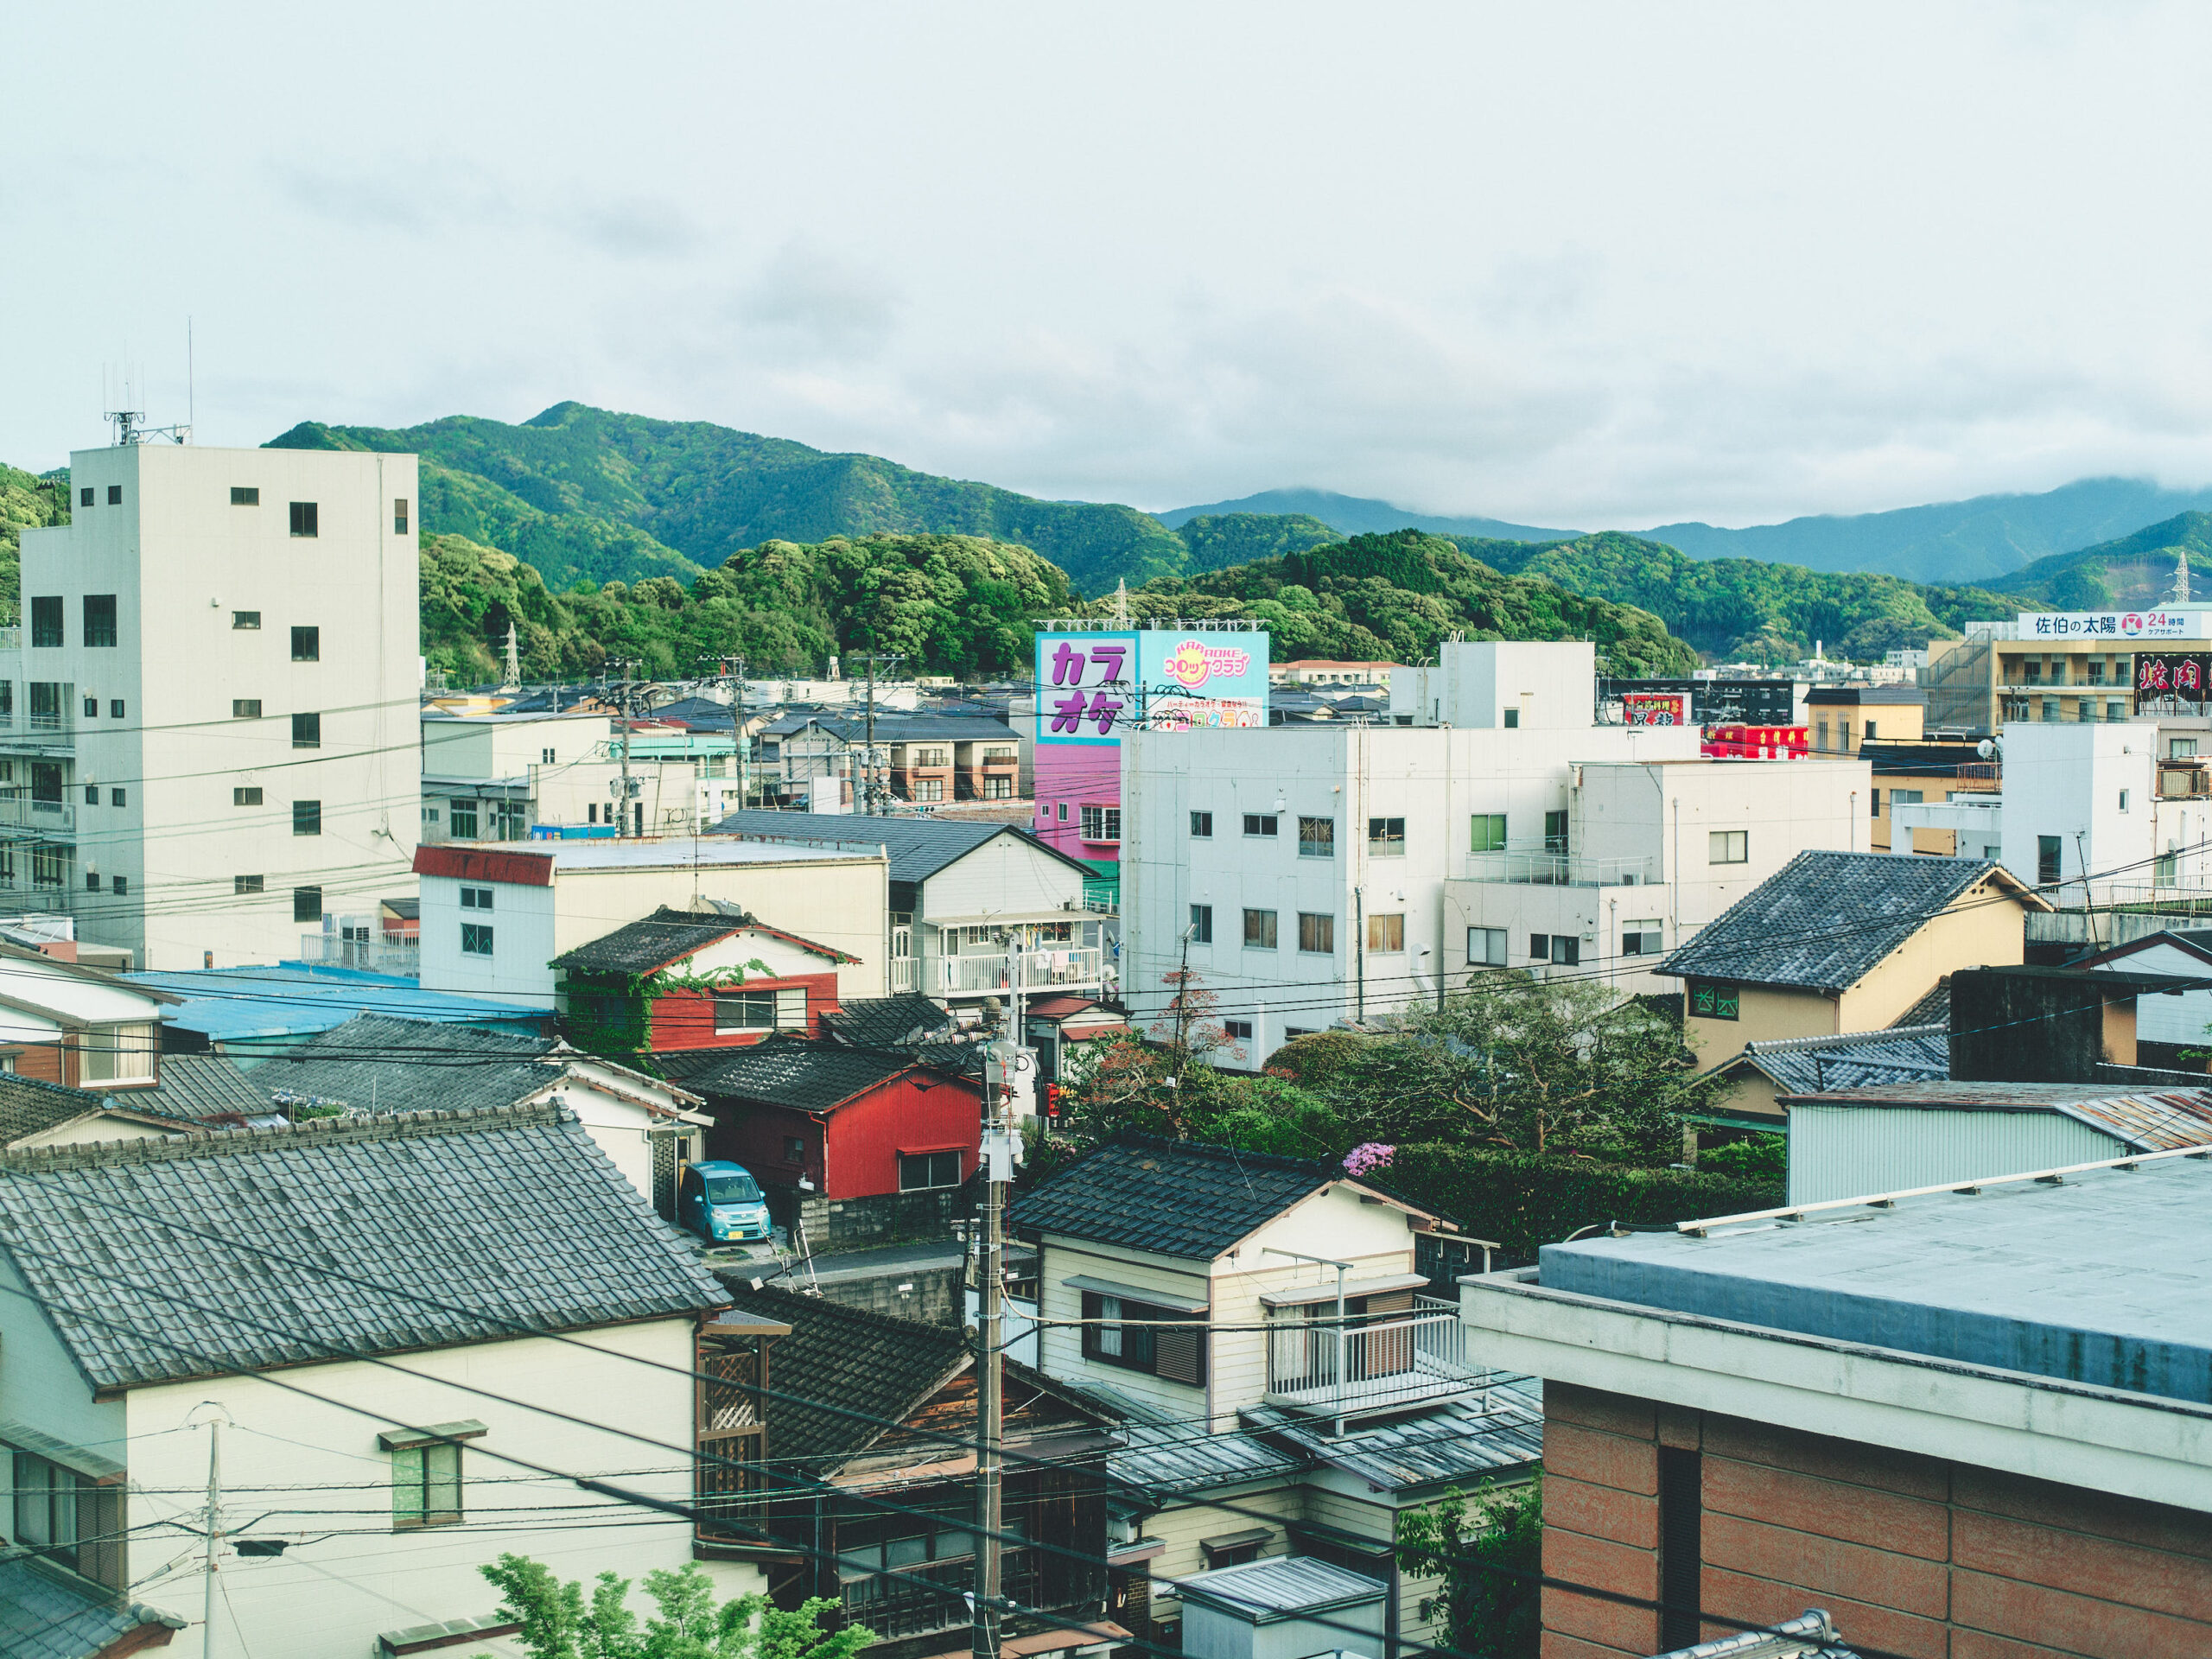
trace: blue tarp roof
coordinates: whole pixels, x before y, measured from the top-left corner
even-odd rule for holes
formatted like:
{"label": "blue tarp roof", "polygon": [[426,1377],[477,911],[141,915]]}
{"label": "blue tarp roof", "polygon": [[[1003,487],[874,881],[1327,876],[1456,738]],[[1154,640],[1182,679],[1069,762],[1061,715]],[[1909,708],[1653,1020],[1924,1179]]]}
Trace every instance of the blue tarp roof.
{"label": "blue tarp roof", "polygon": [[414,979],[356,970],[287,963],[216,969],[131,972],[123,978],[187,998],[166,1022],[218,1042],[314,1036],[363,1012],[495,1028],[538,1029],[551,1010],[453,993],[423,990]]}

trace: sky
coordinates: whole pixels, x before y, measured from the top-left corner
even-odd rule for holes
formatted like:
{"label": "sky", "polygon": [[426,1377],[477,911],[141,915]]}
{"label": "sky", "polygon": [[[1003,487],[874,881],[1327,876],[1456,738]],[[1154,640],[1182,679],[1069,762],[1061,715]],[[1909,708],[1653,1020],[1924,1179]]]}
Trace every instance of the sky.
{"label": "sky", "polygon": [[1593,529],[1866,511],[2121,473],[2187,487],[2212,481],[2212,242],[2201,66],[2212,55],[2212,9],[2198,5],[1580,5],[1029,4],[258,7],[8,7],[0,130],[0,460],[41,469],[103,442],[124,375],[155,423],[185,419],[189,318],[198,442],[256,445],[304,419],[398,427],[459,412],[518,422],[562,399],[775,435],[1043,495],[1167,508],[1283,486],[1330,489],[1416,509]]}

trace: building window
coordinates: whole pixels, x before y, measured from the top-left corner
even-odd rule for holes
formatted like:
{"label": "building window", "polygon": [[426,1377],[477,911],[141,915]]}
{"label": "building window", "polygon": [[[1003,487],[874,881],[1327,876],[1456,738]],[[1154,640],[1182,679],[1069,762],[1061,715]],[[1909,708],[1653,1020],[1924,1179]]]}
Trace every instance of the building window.
{"label": "building window", "polygon": [[63,683],[29,682],[29,726],[31,730],[60,730],[66,722],[66,688]]}
{"label": "building window", "polygon": [[84,486],[80,492],[80,506],[88,508],[95,505],[95,490],[91,486]]}
{"label": "building window", "polygon": [[913,779],[909,798],[925,802],[939,802],[945,799],[944,781],[941,779]]}
{"label": "building window", "polygon": [[1893,789],[1890,797],[1892,813],[1897,807],[1922,804],[1924,798],[1924,791]]}
{"label": "building window", "polygon": [[1009,800],[1014,798],[1014,778],[1002,775],[987,775],[982,780],[982,798],[988,800]]}
{"label": "building window", "polygon": [[33,761],[29,763],[31,797],[34,803],[46,803],[59,806],[64,799],[61,765],[54,762]]}
{"label": "building window", "polygon": [[1663,952],[1662,922],[1659,918],[1632,919],[1623,925],[1620,954],[1624,957],[1656,956]]}
{"label": "building window", "polygon": [[1548,854],[1563,855],[1568,852],[1568,813],[1564,810],[1546,811],[1544,821],[1544,849]]}
{"label": "building window", "polygon": [[1243,815],[1243,833],[1248,836],[1275,837],[1278,834],[1279,822],[1277,815],[1247,813]]}
{"label": "building window", "polygon": [[2040,719],[2046,722],[2057,722],[2060,719],[2060,700],[2053,697],[2046,697],[2040,700]]}
{"label": "building window", "polygon": [[2126,718],[2126,703],[2120,700],[2108,700],[2105,705],[2107,721],[2116,722],[2123,721]]}
{"label": "building window", "polygon": [[259,719],[262,714],[262,702],[258,699],[234,699],[232,703],[232,717],[238,719]]}
{"label": "building window", "polygon": [[1192,904],[1190,907],[1190,938],[1192,943],[1209,944],[1213,942],[1213,912],[1211,905]]}
{"label": "building window", "polygon": [[296,662],[319,662],[319,626],[295,626],[290,629],[291,659]]}
{"label": "building window", "polygon": [[1213,835],[1213,814],[1210,811],[1192,810],[1189,815],[1191,836],[1194,838],[1211,838]]}
{"label": "building window", "polygon": [[293,502],[289,504],[289,534],[296,537],[315,537],[319,536],[318,519],[318,503],[311,502]]}
{"label": "building window", "polygon": [[1503,711],[1503,725],[1505,729],[1515,729],[1518,728],[1520,709],[1516,707],[1509,707]]}
{"label": "building window", "polygon": [[1255,1031],[1254,1022],[1249,1020],[1226,1020],[1222,1022],[1222,1028],[1225,1036],[1234,1042],[1249,1042],[1254,1039]]}
{"label": "building window", "polygon": [[783,1139],[783,1158],[785,1162],[791,1164],[803,1164],[805,1157],[805,1142],[801,1137],[785,1135]]}
{"label": "building window", "polygon": [[34,596],[31,604],[31,645],[39,648],[60,647],[64,642],[63,598],[58,595]]}
{"label": "building window", "polygon": [[2122,789],[2119,791],[2118,802],[2118,810],[2124,815],[2130,811],[2130,790]]}
{"label": "building window", "polygon": [[1405,820],[1402,817],[1370,817],[1368,831],[1368,850],[1370,856],[1385,857],[1402,857],[1405,850]]}
{"label": "building window", "polygon": [[96,696],[87,696],[83,700],[83,714],[87,718],[96,718],[99,714],[99,701]]}
{"label": "building window", "polygon": [[95,806],[99,805],[99,790],[98,785],[86,785],[84,788],[85,804]]}
{"label": "building window", "polygon": [[1319,913],[1300,912],[1298,918],[1298,949],[1301,953],[1333,953],[1333,915]]}
{"label": "building window", "polygon": [[1872,788],[1869,791],[1870,809],[1870,817],[1878,818],[1881,816],[1883,792],[1880,788]]}
{"label": "building window", "polygon": [[1471,926],[1467,929],[1466,951],[1469,966],[1503,966],[1507,964],[1507,929]]}
{"label": "building window", "polygon": [[233,806],[258,806],[264,804],[264,789],[260,786],[233,786]]}
{"label": "building window", "polygon": [[1864,733],[1864,740],[1868,742],[1877,741],[1877,722],[1871,719],[1865,723]]}
{"label": "building window", "polygon": [[1689,982],[1688,1011],[1694,1017],[1733,1021],[1739,1018],[1740,988],[1735,984],[1693,979]]}
{"label": "building window", "polygon": [[320,748],[321,742],[320,714],[316,712],[294,713],[291,718],[291,746],[295,748]]}
{"label": "building window", "polygon": [[1277,948],[1277,913],[1274,910],[1249,909],[1243,911],[1243,944],[1247,948],[1274,950]]}
{"label": "building window", "polygon": [[1477,854],[1503,852],[1506,847],[1506,815],[1501,814],[1474,814],[1471,819],[1471,851]]}
{"label": "building window", "polygon": [[1370,914],[1367,921],[1367,948],[1371,953],[1401,953],[1405,950],[1404,931],[1405,917],[1402,913]]}
{"label": "building window", "polygon": [[463,954],[489,957],[493,954],[493,928],[489,925],[464,922],[461,929],[461,950]]}
{"label": "building window", "polygon": [[1085,804],[1081,809],[1081,839],[1086,842],[1118,843],[1121,838],[1121,810],[1116,806]]}
{"label": "building window", "polygon": [[1710,831],[1708,840],[1708,861],[1712,864],[1740,864],[1748,862],[1748,831]]}
{"label": "building window", "polygon": [[13,1541],[111,1588],[120,1588],[122,1550],[118,1546],[121,1486],[103,1486],[76,1472],[28,1451],[13,1453]]}
{"label": "building window", "polygon": [[541,749],[541,763],[547,765],[556,764],[556,749],[550,747]]}
{"label": "building window", "polygon": [[[293,889],[294,917],[295,922],[320,922],[323,917],[322,890],[318,887],[305,887]],[[260,878],[254,878],[257,885]]]}
{"label": "building window", "polygon": [[1661,1608],[1659,1624],[1659,1645],[1668,1649],[1694,1645],[1701,1640],[1701,1459],[1698,1451],[1664,1446],[1658,1448],[1659,1567]]}
{"label": "building window", "polygon": [[109,715],[112,719],[121,719],[124,717],[126,710],[125,700],[118,698],[110,700]]}
{"label": "building window", "polygon": [[321,831],[321,804],[319,800],[295,800],[292,804],[292,830],[295,836],[319,836]]}
{"label": "building window", "polygon": [[462,908],[490,912],[493,907],[493,889],[488,887],[464,886],[460,889],[460,904]]}
{"label": "building window", "polygon": [[84,645],[87,647],[114,647],[117,644],[117,599],[115,594],[87,594],[83,597]]}
{"label": "building window", "polygon": [[[1109,1294],[1085,1290],[1083,1294],[1082,1352],[1085,1357],[1107,1364],[1195,1385],[1205,1383],[1207,1330],[1202,1316]],[[1171,1322],[1188,1330],[1163,1328]]]}
{"label": "building window", "polygon": [[111,806],[119,808],[127,805],[127,795],[125,788],[122,786],[113,786],[109,791],[109,803]]}
{"label": "building window", "polygon": [[1531,933],[1529,954],[1533,962],[1578,966],[1580,938],[1575,935]]}
{"label": "building window", "polygon": [[65,885],[67,861],[63,848],[49,845],[39,845],[33,848],[31,856],[32,885],[35,889],[60,889]]}
{"label": "building window", "polygon": [[2054,886],[2061,880],[2061,837],[2055,836],[2037,836],[2037,882],[2039,886]]}
{"label": "building window", "polygon": [[719,993],[713,995],[715,1031],[718,1033],[772,1031],[776,1022],[776,999],[774,991]]}
{"label": "building window", "polygon": [[235,631],[258,631],[262,626],[261,613],[257,611],[233,611],[232,628]]}
{"label": "building window", "polygon": [[474,839],[478,834],[477,802],[474,799],[456,799],[448,802],[448,825],[450,836],[454,838]]}
{"label": "building window", "polygon": [[1334,822],[1332,817],[1300,817],[1298,820],[1299,853],[1300,857],[1332,858],[1334,854]]}
{"label": "building window", "polygon": [[241,896],[261,893],[264,889],[264,877],[257,875],[234,875],[234,896]]}
{"label": "building window", "polygon": [[233,505],[257,506],[259,503],[258,486],[234,486],[230,487],[230,503]]}
{"label": "building window", "polygon": [[1067,803],[1063,801],[1057,804],[1057,821],[1065,823],[1068,819],[1068,810]]}
{"label": "building window", "polygon": [[899,1188],[902,1192],[958,1187],[962,1182],[962,1153],[957,1149],[920,1153],[899,1153]]}
{"label": "building window", "polygon": [[126,876],[118,875],[112,878],[111,884],[112,892],[118,896],[127,894],[129,891],[129,881]]}
{"label": "building window", "polygon": [[91,892],[99,892],[101,888],[101,880],[98,873],[87,871],[86,880],[86,889]]}
{"label": "building window", "polygon": [[462,1520],[461,1491],[461,1446],[456,1442],[444,1441],[392,1450],[393,1524],[395,1530],[457,1523]]}
{"label": "building window", "polygon": [[395,498],[393,504],[393,534],[403,535],[409,533],[410,504],[406,498]]}

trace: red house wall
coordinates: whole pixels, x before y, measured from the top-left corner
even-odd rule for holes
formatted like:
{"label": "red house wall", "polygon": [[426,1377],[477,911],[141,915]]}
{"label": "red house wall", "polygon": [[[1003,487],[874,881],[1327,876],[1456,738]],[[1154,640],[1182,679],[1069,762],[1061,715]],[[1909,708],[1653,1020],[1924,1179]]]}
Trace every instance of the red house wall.
{"label": "red house wall", "polygon": [[[652,1001],[650,1047],[653,1052],[674,1052],[749,1046],[770,1034],[765,1032],[716,1033],[714,1022],[713,993],[702,990],[671,991]],[[770,979],[748,978],[741,988],[749,991],[766,991],[804,986],[807,992],[808,1024],[799,1034],[813,1037],[822,1036],[822,1014],[838,1009],[837,975],[828,973]]]}
{"label": "red house wall", "polygon": [[[1777,1623],[1816,1606],[1829,1611],[1848,1645],[1918,1659],[2192,1659],[2212,1652],[2212,1516],[1809,1433],[1547,1382],[1545,1387],[1543,1571],[1548,1575],[1651,1600],[1660,1590],[1658,1452],[1662,1445],[1700,1453],[1700,1611],[1751,1624]],[[1655,1612],[1547,1586],[1542,1592],[1542,1659],[1611,1659],[1654,1653],[1659,1642]],[[1735,1634],[1736,1625],[1706,1623],[1702,1640]]]}
{"label": "red house wall", "polygon": [[[709,1156],[739,1161],[764,1182],[794,1186],[803,1173],[826,1199],[839,1200],[899,1193],[899,1154],[960,1148],[963,1179],[975,1173],[980,1154],[980,1091],[972,1083],[922,1071],[909,1071],[842,1106],[817,1123],[810,1114],[781,1107],[714,1103],[718,1122],[707,1136]],[[806,1143],[804,1167],[785,1160],[783,1142],[789,1135]]]}

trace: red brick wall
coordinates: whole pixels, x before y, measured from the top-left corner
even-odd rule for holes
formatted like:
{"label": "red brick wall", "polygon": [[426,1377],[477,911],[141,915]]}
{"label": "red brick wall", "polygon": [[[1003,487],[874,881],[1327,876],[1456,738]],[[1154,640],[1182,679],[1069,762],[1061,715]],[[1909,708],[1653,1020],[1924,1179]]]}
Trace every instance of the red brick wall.
{"label": "red brick wall", "polygon": [[[1659,1574],[1657,1452],[1662,1443],[1700,1452],[1702,1611],[1765,1624],[1824,1607],[1851,1643],[1915,1659],[2199,1659],[2212,1653],[2212,1516],[1554,1382],[1545,1388],[1545,1573],[1646,1599],[1656,1598]],[[1591,1659],[1657,1649],[1656,1612],[1547,1587],[1543,1593],[1543,1659]],[[1735,1626],[1707,1623],[1706,1639],[1733,1633]]]}

